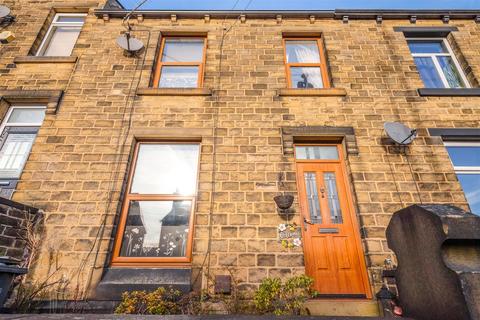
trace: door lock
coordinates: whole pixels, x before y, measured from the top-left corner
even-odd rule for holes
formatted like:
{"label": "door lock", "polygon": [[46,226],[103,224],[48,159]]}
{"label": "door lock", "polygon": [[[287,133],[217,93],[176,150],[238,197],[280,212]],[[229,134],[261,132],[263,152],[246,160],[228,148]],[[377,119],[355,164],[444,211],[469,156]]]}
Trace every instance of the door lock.
{"label": "door lock", "polygon": [[320,189],[321,194],[321,198],[325,198],[325,190],[322,186]]}

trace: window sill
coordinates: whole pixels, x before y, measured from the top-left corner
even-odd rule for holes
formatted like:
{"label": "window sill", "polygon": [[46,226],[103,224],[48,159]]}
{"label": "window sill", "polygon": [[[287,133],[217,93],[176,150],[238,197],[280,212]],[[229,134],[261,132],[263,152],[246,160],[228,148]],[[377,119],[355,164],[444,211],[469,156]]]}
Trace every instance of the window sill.
{"label": "window sill", "polygon": [[282,89],[278,90],[278,95],[281,96],[346,96],[347,93],[345,89],[341,88],[325,88],[323,89]]}
{"label": "window sill", "polygon": [[15,57],[14,59],[14,63],[19,64],[24,63],[75,63],[77,60],[77,56],[21,56],[19,57]]}
{"label": "window sill", "polygon": [[137,95],[152,96],[212,96],[212,91],[207,88],[139,88],[137,91]]}
{"label": "window sill", "polygon": [[419,88],[418,92],[420,96],[480,96],[480,88],[463,88],[459,89],[445,88]]}

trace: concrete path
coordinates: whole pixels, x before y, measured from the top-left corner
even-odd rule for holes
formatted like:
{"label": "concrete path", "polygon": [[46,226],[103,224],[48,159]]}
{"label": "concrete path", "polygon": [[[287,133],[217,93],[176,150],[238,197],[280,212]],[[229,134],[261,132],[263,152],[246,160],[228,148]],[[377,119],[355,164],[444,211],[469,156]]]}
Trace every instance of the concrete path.
{"label": "concrete path", "polygon": [[219,315],[197,316],[176,315],[162,316],[123,315],[82,314],[10,314],[12,315],[5,314],[0,315],[0,319],[11,320],[29,319],[50,320],[119,320],[123,319],[130,320],[138,320],[142,319],[151,320],[224,320],[222,319],[234,320],[313,320],[381,320],[385,318],[357,317],[326,317],[304,316],[260,316],[238,315]]}

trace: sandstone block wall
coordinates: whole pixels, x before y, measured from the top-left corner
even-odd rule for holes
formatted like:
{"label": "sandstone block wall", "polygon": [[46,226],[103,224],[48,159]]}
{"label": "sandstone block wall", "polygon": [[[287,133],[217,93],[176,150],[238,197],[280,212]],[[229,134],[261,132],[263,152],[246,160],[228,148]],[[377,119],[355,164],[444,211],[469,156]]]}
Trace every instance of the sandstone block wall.
{"label": "sandstone block wall", "polygon": [[[384,259],[393,257],[385,241],[385,229],[393,212],[412,203],[449,203],[467,209],[465,198],[441,140],[428,134],[427,127],[476,128],[480,126],[480,97],[420,97],[415,89],[423,87],[403,34],[392,29],[396,26],[411,26],[409,20],[385,20],[380,25],[374,20],[352,20],[348,23],[331,19],[317,19],[313,24],[307,19],[246,19],[245,23],[237,23],[225,38],[222,53],[220,49],[223,26],[233,24],[235,19],[177,19],[146,19],[138,24],[135,36],[148,44],[145,59],[128,57],[115,45],[115,39],[123,30],[120,19],[103,20],[92,15],[97,4],[92,4],[73,54],[79,59],[74,63],[44,63],[14,64],[15,57],[28,55],[53,6],[76,7],[79,1],[7,1],[18,21],[7,29],[15,33],[17,40],[0,48],[0,90],[64,90],[64,95],[56,111],[47,115],[14,195],[12,199],[45,210],[46,217],[43,249],[33,277],[42,278],[48,273],[50,257],[55,254],[65,275],[82,288],[95,285],[109,261],[109,254],[121,203],[121,196],[135,139],[148,138],[170,139],[201,136],[201,158],[194,232],[193,267],[197,269],[202,266],[208,245],[209,214],[212,214],[211,271],[224,274],[226,267],[233,269],[237,280],[253,288],[266,276],[288,276],[304,272],[302,249],[284,249],[277,240],[276,226],[283,220],[278,216],[273,198],[281,189],[296,195],[294,156],[283,149],[282,126],[345,126],[354,128],[358,153],[348,153],[346,162],[371,283],[378,287]],[[134,94],[137,83],[140,89],[149,86],[159,39],[161,32],[206,32],[208,40],[204,87],[212,89],[212,96],[151,96]],[[279,96],[277,91],[287,87],[282,44],[282,32],[322,32],[326,48],[333,87],[346,89],[346,96],[319,97],[311,96]],[[480,45],[478,27],[474,20],[452,20],[450,25],[459,27],[452,37],[476,77],[480,77]],[[419,136],[408,151],[411,170],[406,157],[385,152],[383,126],[384,121],[399,121],[418,129]],[[444,26],[443,21],[419,19],[416,26]],[[277,180],[280,172],[286,178],[282,187]],[[213,133],[216,133],[215,158],[213,154]],[[296,200],[293,209],[300,212]],[[415,180],[421,193],[416,192]]]}

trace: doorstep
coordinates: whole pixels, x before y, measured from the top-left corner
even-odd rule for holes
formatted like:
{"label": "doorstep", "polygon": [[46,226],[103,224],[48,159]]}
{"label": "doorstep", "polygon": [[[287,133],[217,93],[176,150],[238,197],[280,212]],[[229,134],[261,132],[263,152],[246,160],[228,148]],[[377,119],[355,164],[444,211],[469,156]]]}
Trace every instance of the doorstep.
{"label": "doorstep", "polygon": [[348,316],[353,317],[357,316],[366,317],[379,317],[380,315],[378,304],[376,300],[362,299],[311,299],[305,303],[305,306],[312,316]]}

